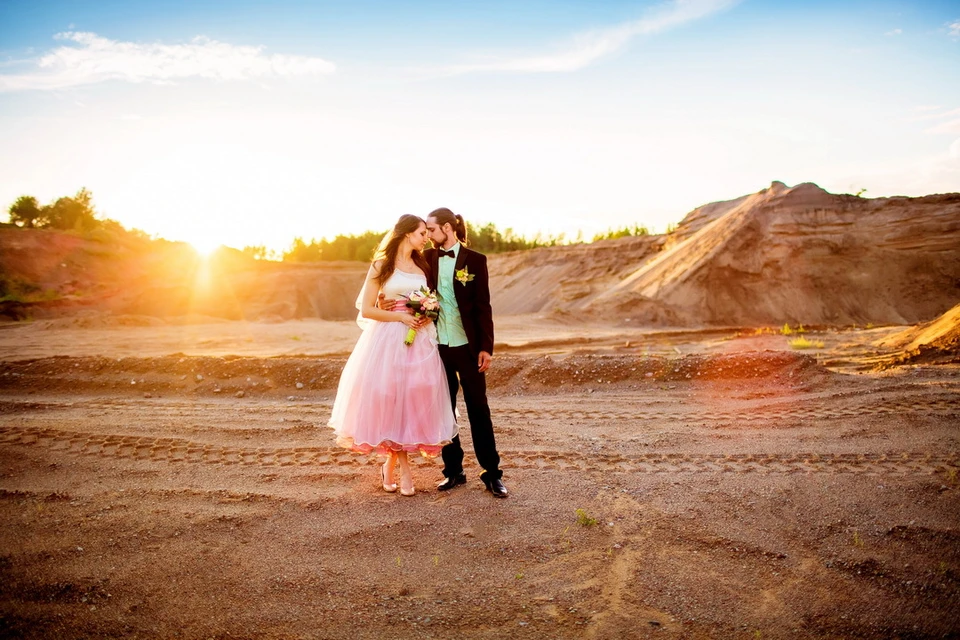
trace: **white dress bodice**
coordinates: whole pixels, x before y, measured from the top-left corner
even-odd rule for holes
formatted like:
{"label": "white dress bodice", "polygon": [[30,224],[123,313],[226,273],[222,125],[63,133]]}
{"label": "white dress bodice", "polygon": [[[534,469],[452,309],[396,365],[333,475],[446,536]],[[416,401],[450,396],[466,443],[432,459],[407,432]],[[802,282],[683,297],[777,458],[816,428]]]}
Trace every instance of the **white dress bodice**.
{"label": "white dress bodice", "polygon": [[406,296],[412,292],[426,286],[427,282],[425,275],[404,272],[396,269],[382,286],[381,289],[385,296],[389,298],[398,298],[402,296]]}

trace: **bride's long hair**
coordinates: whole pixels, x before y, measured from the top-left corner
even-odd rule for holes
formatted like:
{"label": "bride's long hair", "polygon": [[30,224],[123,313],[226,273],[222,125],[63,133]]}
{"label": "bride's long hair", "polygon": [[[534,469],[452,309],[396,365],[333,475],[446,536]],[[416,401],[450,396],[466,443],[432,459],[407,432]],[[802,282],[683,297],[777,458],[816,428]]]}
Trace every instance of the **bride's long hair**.
{"label": "bride's long hair", "polygon": [[[374,254],[373,262],[382,261],[376,280],[381,287],[395,271],[398,252],[401,244],[407,234],[417,231],[421,225],[425,225],[424,221],[416,215],[406,214],[401,216],[392,230],[386,234]],[[421,252],[414,249],[411,253],[412,261],[427,275],[429,267]]]}

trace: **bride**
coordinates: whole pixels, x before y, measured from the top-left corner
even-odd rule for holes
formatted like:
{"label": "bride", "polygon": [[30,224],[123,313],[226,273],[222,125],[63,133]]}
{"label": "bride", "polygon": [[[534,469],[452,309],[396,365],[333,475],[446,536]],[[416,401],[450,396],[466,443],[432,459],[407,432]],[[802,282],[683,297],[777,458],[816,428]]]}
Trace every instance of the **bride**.
{"label": "bride", "polygon": [[[422,254],[428,236],[425,222],[415,215],[403,215],[379,245],[367,275],[359,300],[361,335],[342,372],[329,426],[333,428],[339,445],[363,453],[375,452],[387,457],[380,470],[382,488],[389,493],[398,490],[393,480],[396,467],[400,467],[400,493],[406,497],[416,494],[407,453],[434,457],[458,433],[444,369],[438,353],[435,326],[429,319],[415,317],[409,309],[397,305],[396,310],[386,311],[377,307],[378,294],[382,292],[387,298],[403,298],[427,285],[428,266]],[[403,344],[409,328],[417,329],[412,345]]]}

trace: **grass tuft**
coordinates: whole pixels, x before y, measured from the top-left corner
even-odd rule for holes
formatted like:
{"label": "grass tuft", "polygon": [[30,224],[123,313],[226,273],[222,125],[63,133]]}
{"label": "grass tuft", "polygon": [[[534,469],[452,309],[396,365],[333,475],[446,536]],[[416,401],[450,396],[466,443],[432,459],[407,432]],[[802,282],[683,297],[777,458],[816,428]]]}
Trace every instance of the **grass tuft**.
{"label": "grass tuft", "polygon": [[789,341],[789,344],[792,348],[797,349],[824,348],[824,342],[817,340],[812,341],[804,337],[800,336]]}
{"label": "grass tuft", "polygon": [[598,523],[597,519],[587,514],[585,510],[579,508],[574,511],[577,517],[577,522],[582,526],[589,527],[594,526]]}

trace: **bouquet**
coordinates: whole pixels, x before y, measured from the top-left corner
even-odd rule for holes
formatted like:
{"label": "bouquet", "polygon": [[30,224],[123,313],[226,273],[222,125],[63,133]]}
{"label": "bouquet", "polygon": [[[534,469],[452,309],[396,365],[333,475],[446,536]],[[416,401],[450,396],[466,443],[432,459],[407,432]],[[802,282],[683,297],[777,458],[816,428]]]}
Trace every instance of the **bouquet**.
{"label": "bouquet", "polygon": [[[440,304],[436,292],[428,290],[425,286],[403,297],[406,299],[405,306],[413,310],[414,316],[418,318],[425,317],[435,320],[439,316]],[[404,344],[408,346],[412,345],[415,339],[417,329],[410,328],[404,340]]]}

